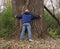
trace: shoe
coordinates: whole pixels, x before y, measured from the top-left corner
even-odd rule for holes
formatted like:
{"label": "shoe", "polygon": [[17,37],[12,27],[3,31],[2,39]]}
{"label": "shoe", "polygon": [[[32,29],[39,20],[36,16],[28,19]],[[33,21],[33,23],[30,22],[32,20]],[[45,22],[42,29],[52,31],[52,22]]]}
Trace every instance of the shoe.
{"label": "shoe", "polygon": [[28,40],[31,42],[34,40],[30,39]]}

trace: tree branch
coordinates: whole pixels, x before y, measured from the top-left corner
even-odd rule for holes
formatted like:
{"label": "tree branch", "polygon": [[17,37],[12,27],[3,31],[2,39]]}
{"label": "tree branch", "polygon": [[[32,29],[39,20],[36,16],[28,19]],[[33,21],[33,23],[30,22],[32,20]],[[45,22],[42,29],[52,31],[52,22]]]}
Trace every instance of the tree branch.
{"label": "tree branch", "polygon": [[54,14],[52,14],[52,13],[44,4],[44,7],[49,13],[57,22],[60,26],[60,21],[56,18]]}

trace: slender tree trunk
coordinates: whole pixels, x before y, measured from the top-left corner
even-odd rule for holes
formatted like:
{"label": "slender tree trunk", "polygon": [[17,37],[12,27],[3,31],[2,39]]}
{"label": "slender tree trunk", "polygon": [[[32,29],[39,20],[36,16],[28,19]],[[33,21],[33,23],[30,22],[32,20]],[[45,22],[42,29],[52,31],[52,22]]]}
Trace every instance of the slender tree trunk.
{"label": "slender tree trunk", "polygon": [[[31,22],[31,27],[32,25],[31,30],[32,28],[32,34],[34,35],[31,35],[35,38],[40,38],[42,35],[44,38],[47,33],[47,29],[46,25],[44,21],[44,9],[43,0],[17,0],[19,1],[15,0],[12,0],[13,5],[14,9],[14,15],[17,15],[15,14],[20,15],[23,11],[24,13],[24,11],[27,7],[30,11],[30,13],[37,15],[41,15],[41,18],[40,19],[36,19]],[[16,29],[16,32],[18,30],[17,34],[19,34],[16,36],[19,36],[20,31],[19,33],[20,30],[21,32],[21,26],[22,28],[21,20],[19,20],[17,21],[19,22],[21,23],[18,23],[19,25],[17,25],[19,29]],[[16,35],[16,33],[13,34]],[[17,22],[14,22],[16,23],[17,23]],[[14,4],[14,2],[15,2],[15,3]]]}
{"label": "slender tree trunk", "polygon": [[59,1],[59,9],[60,7],[60,0]]}

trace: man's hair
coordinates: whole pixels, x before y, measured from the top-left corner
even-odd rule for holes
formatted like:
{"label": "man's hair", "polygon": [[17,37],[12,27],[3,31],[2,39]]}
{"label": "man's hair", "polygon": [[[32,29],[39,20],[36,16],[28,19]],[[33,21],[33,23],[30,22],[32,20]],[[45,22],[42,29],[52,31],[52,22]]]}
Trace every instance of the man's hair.
{"label": "man's hair", "polygon": [[26,8],[25,12],[29,12],[28,8],[27,10]]}

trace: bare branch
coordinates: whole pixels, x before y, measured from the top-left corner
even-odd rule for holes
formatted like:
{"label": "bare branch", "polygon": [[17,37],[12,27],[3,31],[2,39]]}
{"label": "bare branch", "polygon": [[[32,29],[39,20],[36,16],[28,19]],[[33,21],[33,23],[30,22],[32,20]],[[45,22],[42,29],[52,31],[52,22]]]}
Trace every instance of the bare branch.
{"label": "bare branch", "polygon": [[60,21],[56,18],[54,14],[52,14],[50,10],[44,5],[44,7],[49,13],[57,22],[60,26]]}

